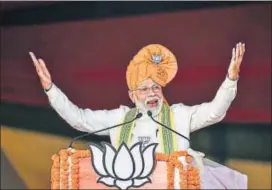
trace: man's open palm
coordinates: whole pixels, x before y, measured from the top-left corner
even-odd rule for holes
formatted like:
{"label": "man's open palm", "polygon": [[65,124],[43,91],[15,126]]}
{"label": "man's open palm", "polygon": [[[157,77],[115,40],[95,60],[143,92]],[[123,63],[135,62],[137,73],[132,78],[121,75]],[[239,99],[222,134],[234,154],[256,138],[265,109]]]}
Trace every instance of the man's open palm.
{"label": "man's open palm", "polygon": [[232,51],[232,57],[228,71],[229,77],[234,80],[236,80],[237,79],[239,74],[240,68],[243,58],[245,51],[245,44],[242,44],[241,42],[235,45],[237,46],[233,48]]}
{"label": "man's open palm", "polygon": [[36,69],[38,75],[40,79],[42,86],[45,90],[50,89],[50,88],[52,84],[51,76],[43,60],[41,59],[37,59],[33,52],[29,52],[30,55],[32,59],[34,65]]}

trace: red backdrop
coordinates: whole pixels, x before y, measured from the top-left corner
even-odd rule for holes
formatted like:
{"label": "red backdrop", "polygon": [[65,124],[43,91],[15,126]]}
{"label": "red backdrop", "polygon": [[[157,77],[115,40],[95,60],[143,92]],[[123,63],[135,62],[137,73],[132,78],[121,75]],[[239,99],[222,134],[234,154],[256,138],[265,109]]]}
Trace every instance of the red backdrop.
{"label": "red backdrop", "polygon": [[238,41],[246,42],[246,54],[242,65],[237,96],[224,121],[235,122],[271,122],[271,5],[246,5],[240,7],[157,14],[145,16],[66,22],[37,25],[6,27],[1,27],[1,101],[11,102],[39,106],[49,106],[46,97],[43,93],[30,58],[27,51],[32,51],[44,59],[55,83],[63,90],[72,101],[81,107],[89,107],[93,109],[109,109],[117,107],[121,104],[129,104],[125,74],[126,68],[130,60],[139,49],[150,43],[159,43],[165,45],[174,52],[178,59],[179,71],[175,79],[164,91],[170,104],[181,102],[189,105],[198,104],[212,99],[225,77],[231,56],[231,49]]}

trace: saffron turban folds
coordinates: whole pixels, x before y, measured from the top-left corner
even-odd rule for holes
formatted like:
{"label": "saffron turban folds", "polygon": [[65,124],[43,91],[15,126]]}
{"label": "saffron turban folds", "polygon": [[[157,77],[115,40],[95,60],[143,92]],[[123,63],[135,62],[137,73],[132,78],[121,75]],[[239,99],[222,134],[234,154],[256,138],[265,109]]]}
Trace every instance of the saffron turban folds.
{"label": "saffron turban folds", "polygon": [[142,48],[133,58],[130,62],[127,68],[126,76],[128,88],[131,90],[135,90],[138,84],[147,79],[150,78],[157,83],[163,87],[165,87],[175,76],[177,72],[178,67],[176,58],[170,50],[163,46],[159,44],[151,44]]}

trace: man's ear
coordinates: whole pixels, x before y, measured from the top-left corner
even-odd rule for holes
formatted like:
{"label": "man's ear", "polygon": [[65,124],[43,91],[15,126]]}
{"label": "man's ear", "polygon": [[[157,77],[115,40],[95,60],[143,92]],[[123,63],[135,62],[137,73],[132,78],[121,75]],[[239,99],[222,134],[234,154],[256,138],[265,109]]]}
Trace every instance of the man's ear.
{"label": "man's ear", "polygon": [[133,91],[129,90],[128,93],[130,98],[133,103],[135,103],[134,95]]}

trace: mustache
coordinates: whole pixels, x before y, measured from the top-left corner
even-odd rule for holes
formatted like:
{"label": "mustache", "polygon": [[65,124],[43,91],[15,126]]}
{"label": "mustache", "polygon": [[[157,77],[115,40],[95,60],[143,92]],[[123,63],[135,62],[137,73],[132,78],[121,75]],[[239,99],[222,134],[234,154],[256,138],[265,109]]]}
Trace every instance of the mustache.
{"label": "mustache", "polygon": [[145,104],[146,105],[148,101],[155,100],[156,101],[157,99],[157,101],[161,100],[161,98],[157,96],[153,96],[151,97],[147,97],[144,102]]}

